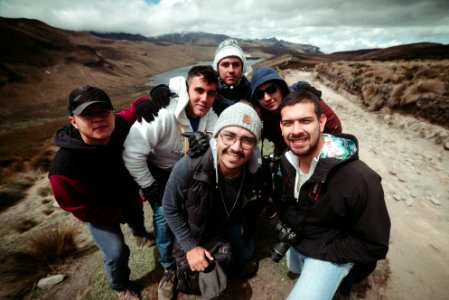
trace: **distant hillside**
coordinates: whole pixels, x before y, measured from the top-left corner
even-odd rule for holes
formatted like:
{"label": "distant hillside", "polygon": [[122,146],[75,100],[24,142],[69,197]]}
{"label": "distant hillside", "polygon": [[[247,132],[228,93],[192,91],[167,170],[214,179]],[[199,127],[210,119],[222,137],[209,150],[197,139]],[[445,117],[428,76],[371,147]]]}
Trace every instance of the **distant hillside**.
{"label": "distant hillside", "polygon": [[364,49],[352,51],[338,52],[332,53],[329,55],[339,57],[340,59],[355,60],[397,60],[402,59],[402,60],[425,59],[444,59],[449,58],[449,45],[445,45],[437,43],[414,43],[410,44],[406,44],[380,49]]}
{"label": "distant hillside", "polygon": [[89,31],[90,34],[103,38],[111,39],[116,40],[140,41],[145,41],[149,42],[153,40],[149,38],[139,34],[121,33],[123,32],[115,33],[101,33],[93,31]]}
{"label": "distant hillside", "polygon": [[[142,41],[150,41],[156,43],[173,43],[187,45],[216,46],[224,40],[232,37],[222,34],[215,34],[200,32],[178,33],[168,34],[155,37],[146,37],[141,35],[122,33],[102,33],[90,32],[93,34],[100,37],[119,40]],[[233,38],[240,43],[241,47],[246,51],[257,50],[262,50],[273,55],[282,54],[290,51],[302,53],[308,53],[321,54],[319,47],[306,44],[298,44],[276,39],[277,38],[257,39],[243,39]]]}
{"label": "distant hillside", "polygon": [[380,49],[363,49],[351,51],[334,52],[330,54],[300,53],[291,52],[287,54],[277,52],[276,56],[264,62],[264,64],[272,66],[278,66],[282,68],[295,68],[293,69],[304,68],[308,69],[313,68],[320,63],[342,61],[363,61],[368,60],[379,61],[402,60],[418,60],[429,59],[434,60],[449,59],[449,45],[434,43],[412,43]]}

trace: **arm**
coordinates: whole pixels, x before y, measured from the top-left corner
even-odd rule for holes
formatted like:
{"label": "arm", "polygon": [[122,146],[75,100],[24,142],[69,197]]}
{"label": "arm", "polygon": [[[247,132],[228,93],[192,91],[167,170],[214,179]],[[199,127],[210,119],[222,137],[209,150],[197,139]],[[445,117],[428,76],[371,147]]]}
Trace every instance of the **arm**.
{"label": "arm", "polygon": [[361,178],[352,184],[352,191],[347,195],[346,204],[351,209],[347,213],[347,217],[350,224],[349,233],[344,237],[331,241],[326,247],[327,255],[330,261],[338,262],[344,262],[365,263],[374,261],[385,258],[388,249],[390,228],[390,221],[379,176],[371,170],[364,168],[356,175],[351,176]]}
{"label": "arm", "polygon": [[129,124],[130,125],[132,125],[136,120],[138,116],[136,110],[137,105],[142,103],[146,104],[148,103],[149,104],[151,102],[143,102],[146,101],[150,101],[150,97],[139,97],[132,101],[129,107],[127,107],[120,111],[116,113],[118,115],[125,119]]}
{"label": "arm", "polygon": [[342,132],[342,126],[340,121],[337,115],[332,109],[332,108],[325,103],[321,98],[320,101],[320,106],[323,114],[326,116],[327,120],[325,126],[324,132],[327,133],[333,134]]}
{"label": "arm", "polygon": [[141,188],[146,188],[153,184],[155,180],[148,167],[147,160],[148,155],[158,143],[160,138],[165,136],[166,121],[164,121],[168,115],[160,112],[160,116],[150,123],[149,123],[144,120],[141,122],[136,122],[132,125],[124,143],[123,158],[126,167],[133,178]]}
{"label": "arm", "polygon": [[175,240],[186,253],[187,260],[192,271],[204,271],[208,265],[208,260],[213,260],[212,255],[204,248],[197,244],[197,239],[191,232],[188,224],[186,212],[183,208],[185,204],[188,191],[191,184],[192,176],[189,172],[189,166],[190,158],[185,155],[174,167],[167,183],[162,202],[164,213],[167,223],[175,236]]}
{"label": "arm", "polygon": [[56,200],[61,208],[69,212],[82,221],[101,224],[116,224],[125,221],[124,210],[122,207],[112,204],[105,199],[99,199],[100,196],[96,194],[81,182],[61,175],[51,175],[49,178],[52,189]]}
{"label": "arm", "polygon": [[187,252],[197,246],[197,240],[190,230],[188,224],[186,212],[184,208],[187,192],[192,180],[192,175],[188,173],[189,165],[189,159],[187,155],[175,164],[175,165],[171,173],[166,186],[163,197],[162,202],[164,213],[167,223],[175,236],[177,242],[185,252]]}

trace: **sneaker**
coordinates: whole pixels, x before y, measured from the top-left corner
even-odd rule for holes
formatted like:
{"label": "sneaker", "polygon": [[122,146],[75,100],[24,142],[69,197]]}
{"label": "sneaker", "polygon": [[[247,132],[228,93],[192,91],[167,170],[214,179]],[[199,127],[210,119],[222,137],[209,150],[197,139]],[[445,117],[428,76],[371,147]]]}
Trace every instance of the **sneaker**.
{"label": "sneaker", "polygon": [[175,270],[165,270],[159,283],[158,290],[158,299],[161,300],[170,300],[175,299],[176,293],[176,285],[177,281],[176,272]]}
{"label": "sneaker", "polygon": [[118,299],[121,300],[139,300],[141,299],[139,295],[135,292],[131,290],[127,289],[125,289],[125,290],[117,292],[118,294]]}
{"label": "sneaker", "polygon": [[299,278],[300,276],[300,274],[292,272],[293,271],[288,271],[287,273],[287,277],[291,280],[295,280]]}

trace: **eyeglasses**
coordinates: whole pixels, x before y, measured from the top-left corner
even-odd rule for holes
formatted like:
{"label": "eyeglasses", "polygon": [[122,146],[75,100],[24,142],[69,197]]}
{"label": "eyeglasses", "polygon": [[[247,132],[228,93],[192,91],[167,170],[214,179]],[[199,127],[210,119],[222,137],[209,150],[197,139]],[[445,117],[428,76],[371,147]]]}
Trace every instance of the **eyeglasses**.
{"label": "eyeglasses", "polygon": [[255,139],[246,137],[238,137],[234,134],[230,133],[220,133],[220,136],[224,145],[229,146],[230,146],[234,145],[236,141],[240,141],[240,147],[244,150],[250,150],[256,143]]}
{"label": "eyeglasses", "polygon": [[264,90],[260,90],[256,91],[254,95],[255,99],[259,100],[259,101],[263,99],[265,94],[266,93],[270,95],[272,95],[278,91],[278,86],[276,85],[270,85]]}

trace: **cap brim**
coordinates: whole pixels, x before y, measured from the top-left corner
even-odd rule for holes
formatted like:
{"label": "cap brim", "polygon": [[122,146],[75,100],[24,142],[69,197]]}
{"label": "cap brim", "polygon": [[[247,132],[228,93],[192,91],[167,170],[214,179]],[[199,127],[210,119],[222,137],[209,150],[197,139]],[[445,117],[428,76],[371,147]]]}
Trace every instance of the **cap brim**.
{"label": "cap brim", "polygon": [[106,102],[102,101],[88,101],[90,102],[86,102],[80,105],[75,109],[72,112],[72,114],[76,115],[80,115],[86,108],[93,104],[100,103],[98,104],[103,104],[103,105],[108,107],[113,108],[112,105]]}

